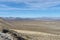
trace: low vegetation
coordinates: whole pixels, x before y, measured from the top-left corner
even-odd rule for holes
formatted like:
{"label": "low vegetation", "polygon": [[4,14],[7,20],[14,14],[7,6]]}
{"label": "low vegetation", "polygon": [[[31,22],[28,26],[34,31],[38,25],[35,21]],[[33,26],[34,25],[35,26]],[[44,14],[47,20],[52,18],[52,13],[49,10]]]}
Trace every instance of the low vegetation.
{"label": "low vegetation", "polygon": [[[9,29],[11,30],[9,32],[13,34],[14,37],[19,36],[17,37],[18,39],[19,40],[19,37],[22,37],[22,39],[29,40],[60,40],[60,21],[44,21],[38,20],[40,21],[34,20],[35,21],[31,20],[33,21],[27,20],[28,21],[24,20],[23,21],[21,20],[15,21],[17,20],[13,21],[8,21],[1,19],[0,20],[0,30],[5,29],[3,28],[8,29]],[[10,29],[15,29],[13,30]],[[7,32],[8,32],[8,31],[7,30]]]}

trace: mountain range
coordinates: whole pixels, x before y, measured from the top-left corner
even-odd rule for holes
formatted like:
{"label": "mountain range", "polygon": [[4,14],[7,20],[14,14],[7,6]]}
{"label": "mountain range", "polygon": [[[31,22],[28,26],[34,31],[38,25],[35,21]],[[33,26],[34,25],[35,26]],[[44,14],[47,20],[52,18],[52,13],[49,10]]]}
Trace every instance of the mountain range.
{"label": "mountain range", "polygon": [[1,18],[5,20],[13,21],[14,20],[18,21],[21,20],[19,21],[24,20],[37,20],[48,21],[60,21],[60,17],[44,17],[32,18],[27,18],[15,17],[0,17]]}

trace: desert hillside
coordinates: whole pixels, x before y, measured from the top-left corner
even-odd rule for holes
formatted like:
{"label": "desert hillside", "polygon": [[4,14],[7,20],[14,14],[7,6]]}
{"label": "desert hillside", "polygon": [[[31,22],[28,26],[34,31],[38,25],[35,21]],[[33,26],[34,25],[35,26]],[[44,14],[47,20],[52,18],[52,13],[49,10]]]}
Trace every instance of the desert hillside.
{"label": "desert hillside", "polygon": [[60,32],[60,21],[48,21],[36,20],[6,20],[2,18],[0,18],[0,29],[4,28],[13,29],[25,30],[36,31],[41,32],[45,32],[49,33],[58,34],[59,36]]}
{"label": "desert hillside", "polygon": [[[19,33],[19,35],[26,39],[27,40],[60,40],[60,21],[49,21],[35,20],[7,20],[0,18],[0,30],[4,29],[8,29],[12,30],[13,28],[13,31],[17,31],[15,32]],[[17,35],[18,35],[18,34],[17,34]]]}
{"label": "desert hillside", "polygon": [[38,32],[30,31],[22,30],[10,29],[11,30],[4,29],[4,31],[2,32],[0,32],[0,40],[60,40],[60,35],[52,34],[48,33]]}
{"label": "desert hillside", "polygon": [[39,32],[29,31],[23,30],[19,30],[11,29],[13,30],[20,34],[21,36],[27,40],[60,40],[60,35],[51,34],[47,33]]}

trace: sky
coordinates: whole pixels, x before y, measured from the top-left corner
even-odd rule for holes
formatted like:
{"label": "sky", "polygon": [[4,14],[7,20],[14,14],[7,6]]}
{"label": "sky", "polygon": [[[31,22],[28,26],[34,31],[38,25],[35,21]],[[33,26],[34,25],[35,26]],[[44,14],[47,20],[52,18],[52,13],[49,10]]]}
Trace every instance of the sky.
{"label": "sky", "polygon": [[60,17],[60,0],[0,0],[0,17],[24,17],[25,19],[25,17],[29,18],[42,17]]}

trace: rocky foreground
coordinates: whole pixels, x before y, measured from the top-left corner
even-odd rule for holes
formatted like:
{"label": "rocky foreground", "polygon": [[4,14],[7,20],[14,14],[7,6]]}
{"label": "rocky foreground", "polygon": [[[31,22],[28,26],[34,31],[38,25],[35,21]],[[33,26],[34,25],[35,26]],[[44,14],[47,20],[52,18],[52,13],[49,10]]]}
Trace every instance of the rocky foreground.
{"label": "rocky foreground", "polygon": [[1,33],[0,31],[0,40],[25,40],[23,37],[19,36],[18,37],[18,32],[17,34],[13,31],[8,30],[4,29],[3,29]]}
{"label": "rocky foreground", "polygon": [[[55,34],[42,33],[42,32],[34,32],[34,31],[15,30],[13,29],[13,30],[6,30],[6,29],[3,29],[2,32],[0,32],[0,40],[60,40],[60,35],[55,35]],[[14,31],[13,31],[14,30]]]}

